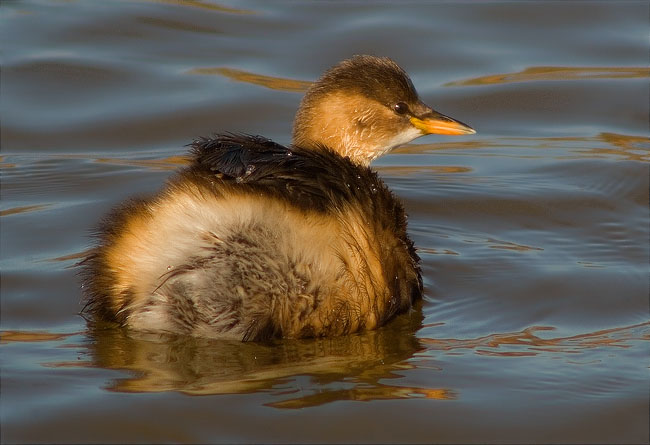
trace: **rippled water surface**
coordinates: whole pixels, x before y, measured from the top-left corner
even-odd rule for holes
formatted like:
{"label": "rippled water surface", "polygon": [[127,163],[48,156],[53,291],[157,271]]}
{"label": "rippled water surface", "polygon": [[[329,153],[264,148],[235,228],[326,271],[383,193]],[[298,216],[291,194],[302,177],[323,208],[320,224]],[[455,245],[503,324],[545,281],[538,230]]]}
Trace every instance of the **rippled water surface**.
{"label": "rippled water surface", "polygon": [[[6,1],[0,9],[2,138],[1,171],[1,442],[28,442],[337,442],[648,443],[650,361],[648,176],[650,159],[649,130],[648,1],[455,2],[145,1]],[[303,91],[325,68],[357,52],[391,56],[409,72],[424,101],[478,129],[475,136],[423,138],[378,160],[374,167],[404,202],[411,219],[409,229],[422,257],[426,295],[420,307],[377,331],[341,338],[279,342],[271,345],[135,335],[109,327],[89,330],[80,315],[80,290],[75,264],[90,246],[89,233],[104,213],[128,196],[155,191],[174,170],[185,163],[185,144],[198,136],[226,130],[261,134],[289,143],[292,118]]]}

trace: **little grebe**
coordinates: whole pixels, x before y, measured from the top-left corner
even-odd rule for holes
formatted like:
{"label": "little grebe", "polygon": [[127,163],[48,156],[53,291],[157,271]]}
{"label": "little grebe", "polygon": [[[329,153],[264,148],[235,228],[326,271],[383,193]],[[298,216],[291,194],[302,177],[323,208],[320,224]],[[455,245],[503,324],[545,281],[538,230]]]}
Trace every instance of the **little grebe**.
{"label": "little grebe", "polygon": [[395,147],[426,134],[474,134],[470,127],[435,111],[421,102],[409,77],[392,59],[358,55],[331,68],[306,92],[295,118],[292,146],[286,147],[259,136],[224,134],[192,142],[192,164],[172,177],[161,192],[149,199],[132,199],[106,216],[97,234],[99,243],[82,263],[88,311],[100,319],[111,320],[133,329],[245,340],[341,335],[376,328],[407,309],[422,295],[422,284],[416,251],[406,232],[406,215],[400,202],[368,166],[371,161]]}

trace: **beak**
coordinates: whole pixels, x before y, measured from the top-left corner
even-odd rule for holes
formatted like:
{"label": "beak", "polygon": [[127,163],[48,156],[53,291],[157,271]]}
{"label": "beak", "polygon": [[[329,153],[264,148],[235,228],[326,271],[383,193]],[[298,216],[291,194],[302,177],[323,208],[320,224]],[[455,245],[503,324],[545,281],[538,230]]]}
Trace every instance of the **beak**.
{"label": "beak", "polygon": [[461,122],[437,112],[433,110],[419,117],[411,117],[410,122],[421,131],[423,135],[430,134],[453,135],[459,135],[474,134],[477,132],[469,126]]}

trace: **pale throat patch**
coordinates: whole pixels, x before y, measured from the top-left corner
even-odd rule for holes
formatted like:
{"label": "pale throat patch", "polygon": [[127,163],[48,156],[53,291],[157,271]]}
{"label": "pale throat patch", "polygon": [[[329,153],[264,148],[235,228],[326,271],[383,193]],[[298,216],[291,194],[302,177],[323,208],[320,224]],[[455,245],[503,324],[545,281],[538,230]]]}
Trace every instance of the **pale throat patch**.
{"label": "pale throat patch", "polygon": [[374,160],[381,156],[402,145],[406,144],[423,135],[423,133],[418,129],[414,127],[409,127],[401,132],[394,135],[394,136],[379,147],[367,147],[359,151],[363,151],[367,160],[366,165],[370,164]]}
{"label": "pale throat patch", "polygon": [[421,130],[411,126],[405,130],[397,134],[391,139],[389,140],[387,149],[377,155],[379,156],[399,146],[406,144],[419,137],[424,135]]}

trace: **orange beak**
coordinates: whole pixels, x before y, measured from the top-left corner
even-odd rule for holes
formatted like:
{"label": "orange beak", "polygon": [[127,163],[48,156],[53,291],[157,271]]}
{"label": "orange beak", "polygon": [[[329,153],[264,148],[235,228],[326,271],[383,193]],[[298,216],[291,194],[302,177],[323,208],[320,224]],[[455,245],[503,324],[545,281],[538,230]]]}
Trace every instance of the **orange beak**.
{"label": "orange beak", "polygon": [[476,134],[476,131],[467,125],[461,122],[432,110],[432,111],[419,117],[411,117],[410,122],[424,134],[458,135]]}

